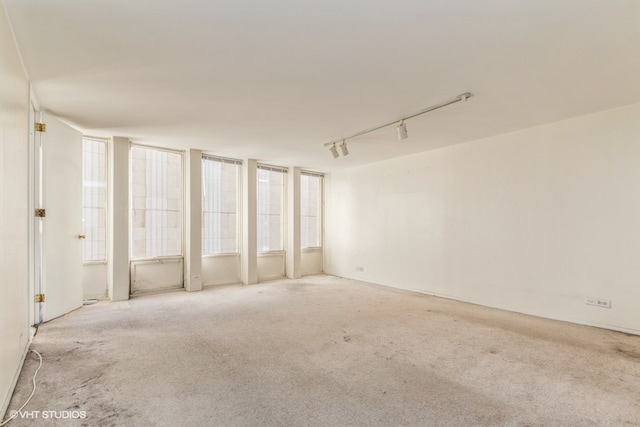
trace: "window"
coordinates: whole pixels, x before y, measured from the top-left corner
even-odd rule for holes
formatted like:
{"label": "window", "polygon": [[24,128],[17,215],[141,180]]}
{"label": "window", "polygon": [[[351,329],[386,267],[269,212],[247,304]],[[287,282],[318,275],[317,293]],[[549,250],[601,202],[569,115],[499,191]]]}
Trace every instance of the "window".
{"label": "window", "polygon": [[146,258],[182,255],[183,211],[182,155],[176,152],[139,146],[132,146],[131,151],[132,237],[132,258]]}
{"label": "window", "polygon": [[238,185],[241,165],[241,161],[213,157],[204,155],[202,161],[202,206],[203,210],[202,233],[202,255],[209,255],[238,252]]}
{"label": "window", "polygon": [[257,248],[258,252],[281,251],[284,249],[283,243],[284,217],[284,186],[286,174],[286,169],[262,165],[258,165],[257,176]]}
{"label": "window", "polygon": [[105,261],[107,248],[107,230],[106,226],[107,220],[106,208],[107,202],[106,181],[107,177],[106,166],[106,141],[84,137],[83,142],[83,157],[82,168],[83,172],[82,213],[82,227],[85,238],[83,244],[83,261]]}
{"label": "window", "polygon": [[302,172],[301,179],[300,197],[301,227],[301,248],[317,248],[322,246],[322,192],[323,176],[320,174]]}

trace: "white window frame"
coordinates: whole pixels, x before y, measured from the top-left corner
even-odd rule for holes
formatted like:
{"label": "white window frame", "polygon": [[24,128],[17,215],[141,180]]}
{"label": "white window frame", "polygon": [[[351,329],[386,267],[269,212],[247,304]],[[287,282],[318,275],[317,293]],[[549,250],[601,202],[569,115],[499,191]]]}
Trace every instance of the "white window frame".
{"label": "white window frame", "polygon": [[[325,174],[302,170],[300,176],[301,180],[303,176],[308,176],[315,177],[320,179],[319,187],[317,225],[318,235],[317,237],[319,245],[317,246],[309,246],[307,247],[301,246],[301,251],[306,252],[312,252],[322,250],[324,243],[324,180]],[[302,188],[301,190],[300,198],[302,199]],[[302,211],[300,214],[302,224]],[[300,230],[301,236],[302,234],[302,230]]]}
{"label": "white window frame", "polygon": [[[265,251],[260,249],[259,240],[259,205],[256,209],[257,221],[258,223],[256,229],[257,239],[257,252],[259,255],[272,254],[281,254],[286,252],[286,248],[285,244],[286,240],[287,213],[286,209],[287,187],[287,179],[288,169],[284,167],[262,164],[257,164],[257,169],[280,173],[283,175],[282,178],[280,218],[280,249],[270,249]],[[260,189],[259,182],[256,182],[256,203],[258,206],[259,193]],[[256,180],[259,180],[259,173],[256,173]]]}
{"label": "white window frame", "polygon": [[[129,170],[130,175],[129,184],[129,239],[130,245],[129,256],[131,261],[135,261],[159,259],[183,259],[185,252],[185,231],[186,227],[185,210],[185,186],[186,182],[185,173],[185,155],[184,151],[170,149],[156,146],[130,143],[129,151],[130,149],[129,158],[130,163]],[[131,152],[134,148],[140,148],[165,152],[179,155],[180,159],[179,163],[181,171],[180,175],[181,181],[181,199],[179,203],[181,214],[181,221],[180,254],[176,255],[147,256],[141,257],[136,257],[133,255],[134,247],[134,213],[135,209],[134,200],[134,173],[133,156]]]}
{"label": "white window frame", "polygon": [[[109,173],[108,166],[108,150],[109,138],[101,138],[83,135],[83,142],[82,181],[82,188],[83,192],[82,205],[83,214],[82,215],[82,232],[84,237],[83,243],[82,256],[83,264],[87,265],[94,264],[106,264],[108,260],[109,246],[108,237],[109,233],[108,226],[108,218],[109,213],[108,198]],[[86,244],[93,241],[92,234],[88,232],[85,223],[84,209],[88,207],[85,204],[85,141],[90,141],[104,144],[104,189],[105,189],[103,198],[105,222],[103,239],[104,243],[104,258],[98,259],[85,259],[85,253]]]}
{"label": "white window frame", "polygon": [[[202,206],[202,257],[220,257],[238,255],[240,252],[241,247],[240,232],[242,223],[241,198],[241,182],[243,162],[240,160],[215,156],[204,153],[202,155],[203,172],[202,175],[202,198],[203,196]],[[225,252],[227,251],[210,253],[205,252],[205,230],[204,226],[205,222],[205,204],[204,200],[206,188],[205,186],[204,163],[206,161],[213,161],[237,165],[236,190],[236,228],[235,232],[236,246],[236,250],[233,252]]]}

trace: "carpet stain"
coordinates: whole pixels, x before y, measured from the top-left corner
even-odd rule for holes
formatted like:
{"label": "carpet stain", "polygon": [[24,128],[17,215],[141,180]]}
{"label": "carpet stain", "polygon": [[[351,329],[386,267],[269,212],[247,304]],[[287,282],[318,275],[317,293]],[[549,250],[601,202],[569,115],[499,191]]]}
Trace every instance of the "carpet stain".
{"label": "carpet stain", "polygon": [[640,352],[619,346],[614,347],[615,351],[632,360],[640,363]]}

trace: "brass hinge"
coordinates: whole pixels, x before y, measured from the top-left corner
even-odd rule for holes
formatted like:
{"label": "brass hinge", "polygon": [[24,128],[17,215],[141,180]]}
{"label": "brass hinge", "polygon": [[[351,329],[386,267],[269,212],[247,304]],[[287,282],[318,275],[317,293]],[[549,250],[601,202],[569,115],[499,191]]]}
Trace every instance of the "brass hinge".
{"label": "brass hinge", "polygon": [[35,217],[43,218],[46,217],[46,209],[38,208],[36,209],[35,210]]}
{"label": "brass hinge", "polygon": [[46,124],[44,123],[35,123],[35,131],[38,132],[46,132]]}
{"label": "brass hinge", "polygon": [[45,294],[36,294],[35,297],[35,302],[37,303],[41,303],[45,302]]}

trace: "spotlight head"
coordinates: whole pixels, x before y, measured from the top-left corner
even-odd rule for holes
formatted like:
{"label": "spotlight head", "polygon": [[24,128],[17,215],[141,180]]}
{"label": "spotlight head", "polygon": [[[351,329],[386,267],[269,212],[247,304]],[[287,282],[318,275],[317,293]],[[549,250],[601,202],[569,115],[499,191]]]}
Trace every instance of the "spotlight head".
{"label": "spotlight head", "polygon": [[403,120],[397,127],[398,137],[399,140],[403,140],[408,138],[408,133],[406,125]]}
{"label": "spotlight head", "polygon": [[340,147],[341,149],[342,155],[345,156],[349,155],[349,151],[345,141],[344,143],[344,140]]}
{"label": "spotlight head", "polygon": [[335,144],[334,144],[330,147],[330,151],[334,159],[338,157],[339,157],[339,152],[338,154],[337,148]]}

